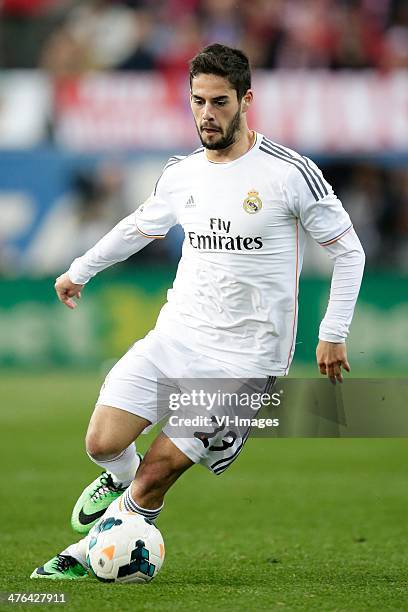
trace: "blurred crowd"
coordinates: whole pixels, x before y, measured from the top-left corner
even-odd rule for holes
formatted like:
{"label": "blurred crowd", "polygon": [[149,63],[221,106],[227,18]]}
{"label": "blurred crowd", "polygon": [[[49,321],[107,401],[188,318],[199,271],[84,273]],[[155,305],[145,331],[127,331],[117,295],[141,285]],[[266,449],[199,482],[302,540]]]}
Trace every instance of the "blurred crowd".
{"label": "blurred crowd", "polygon": [[346,162],[338,163],[323,168],[326,179],[333,185],[335,191],[348,211],[364,248],[368,267],[379,269],[392,269],[397,272],[406,274],[408,269],[408,168],[401,166],[397,167],[382,167],[377,164],[360,162],[354,163]]}
{"label": "blurred crowd", "polygon": [[92,70],[138,70],[185,71],[186,63],[203,45],[216,41],[245,49],[255,68],[289,68],[352,69],[375,68],[383,70],[408,66],[408,0],[86,0],[4,0],[1,4],[0,39],[0,65],[4,68],[26,68],[43,67],[57,76],[79,74]]}

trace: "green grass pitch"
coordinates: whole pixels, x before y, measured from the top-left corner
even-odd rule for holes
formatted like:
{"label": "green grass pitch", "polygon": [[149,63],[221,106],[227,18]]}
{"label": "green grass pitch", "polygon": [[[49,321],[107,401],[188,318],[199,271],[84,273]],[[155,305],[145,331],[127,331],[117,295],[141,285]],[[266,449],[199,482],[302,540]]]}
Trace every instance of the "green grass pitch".
{"label": "green grass pitch", "polygon": [[[298,610],[326,612],[408,610],[407,510],[408,506],[407,463],[408,443],[403,439],[251,439],[235,464],[223,475],[217,478],[199,466],[186,473],[169,494],[159,524],[166,543],[166,559],[159,577],[148,585],[107,585],[91,579],[80,582],[29,581],[30,572],[76,538],[69,528],[70,511],[78,493],[99,471],[85,456],[83,441],[86,425],[100,382],[99,375],[67,373],[44,376],[3,375],[0,379],[2,438],[1,592],[66,592],[68,603],[59,607],[71,611],[211,611]],[[150,439],[143,436],[139,448],[145,450]],[[6,607],[28,610],[28,605]]]}

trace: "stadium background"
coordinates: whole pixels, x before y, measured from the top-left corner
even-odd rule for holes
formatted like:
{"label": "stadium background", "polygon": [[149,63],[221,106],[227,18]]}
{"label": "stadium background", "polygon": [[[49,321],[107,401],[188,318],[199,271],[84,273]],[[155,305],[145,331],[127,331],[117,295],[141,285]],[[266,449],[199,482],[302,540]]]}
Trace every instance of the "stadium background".
{"label": "stadium background", "polygon": [[[0,382],[3,397],[2,422],[8,437],[2,446],[6,457],[16,457],[16,448],[25,449],[6,468],[19,493],[13,500],[12,527],[3,535],[5,548],[15,557],[14,585],[28,589],[24,576],[72,538],[66,525],[72,501],[82,485],[96,473],[82,450],[82,438],[97,390],[107,368],[134,341],[151,328],[173,277],[180,251],[181,230],[174,228],[166,241],[151,245],[124,264],[102,274],[88,286],[75,313],[62,308],[53,294],[53,279],[120,219],[146,199],[169,154],[188,152],[198,144],[190,115],[185,63],[205,44],[218,41],[245,49],[254,67],[255,104],[251,114],[251,127],[312,157],[322,168],[350,214],[367,254],[367,267],[348,346],[353,377],[406,376],[408,361],[408,307],[407,302],[408,228],[408,4],[403,0],[184,0],[150,1],[2,0],[0,26]],[[265,610],[277,601],[294,609],[369,609],[369,588],[375,589],[374,609],[399,609],[398,575],[406,563],[389,544],[398,542],[404,500],[406,448],[403,441],[348,441],[348,451],[327,441],[281,441],[271,452],[270,441],[254,440],[238,464],[216,484],[202,473],[188,474],[170,498],[162,526],[169,545],[168,571],[176,574],[187,602],[194,603],[194,593],[203,611],[207,585],[183,574],[182,561],[191,566],[189,554],[199,559],[206,549],[195,522],[191,522],[191,539],[177,528],[178,513],[190,502],[221,525],[213,534],[221,537],[223,554],[228,556],[234,537],[223,513],[229,506],[220,500],[218,517],[196,486],[214,496],[227,492],[245,515],[251,503],[266,514],[272,506],[279,515],[292,508],[273,536],[263,535],[272,551],[267,565],[287,581],[284,558],[291,568],[290,604],[279,588],[255,581]],[[321,249],[310,243],[301,280],[299,333],[292,376],[316,376],[314,354],[318,325],[328,300],[330,265]],[[338,554],[340,525],[325,523],[321,508],[339,512],[353,543],[366,540],[366,533],[377,534],[377,542],[387,542],[384,564],[392,578],[387,587],[368,582],[361,593],[356,574],[330,588],[331,577],[321,569],[335,555],[337,567],[344,568]],[[252,602],[251,591],[239,592],[239,577],[229,568],[225,584],[220,583],[220,610],[230,596],[227,586],[232,581],[243,602]],[[275,486],[276,495],[265,495],[269,467],[258,468],[270,453],[280,470]],[[360,567],[371,560],[369,546],[355,554],[344,543],[344,555]],[[322,541],[298,515],[318,517],[326,531]],[[32,542],[32,551],[21,562],[15,538]],[[307,556],[312,569],[301,584],[294,577]],[[32,512],[26,518],[21,507],[27,487],[32,492]],[[55,487],[55,505],[48,506],[42,483]],[[148,609],[166,609],[166,597],[181,597],[177,589]],[[327,580],[314,595],[312,585],[319,574]],[[350,608],[343,602],[351,584],[355,599]],[[344,499],[358,525],[341,513]],[[247,532],[248,526],[238,520],[233,532]],[[46,531],[41,518],[46,506],[50,517]],[[394,531],[381,516],[381,511],[394,519]],[[292,495],[289,484],[295,483],[300,496]],[[305,501],[314,486],[315,501]],[[8,588],[10,575],[7,569],[3,589]],[[245,500],[237,493],[246,486]]]}

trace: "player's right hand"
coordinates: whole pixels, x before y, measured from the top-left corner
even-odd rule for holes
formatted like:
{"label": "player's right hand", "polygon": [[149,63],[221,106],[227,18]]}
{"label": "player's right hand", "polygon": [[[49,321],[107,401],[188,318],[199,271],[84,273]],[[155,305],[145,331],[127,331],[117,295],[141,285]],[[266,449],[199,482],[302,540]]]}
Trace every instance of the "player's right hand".
{"label": "player's right hand", "polygon": [[84,285],[78,284],[73,283],[69,278],[68,273],[66,272],[57,278],[54,287],[57,294],[59,300],[69,308],[72,309],[76,308],[77,304],[72,298],[81,298],[81,291]]}

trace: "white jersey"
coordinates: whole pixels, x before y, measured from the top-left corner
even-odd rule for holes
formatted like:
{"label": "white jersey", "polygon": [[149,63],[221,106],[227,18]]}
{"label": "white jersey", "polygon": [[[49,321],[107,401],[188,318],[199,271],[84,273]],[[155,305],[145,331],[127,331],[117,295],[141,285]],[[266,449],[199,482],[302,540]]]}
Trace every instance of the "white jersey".
{"label": "white jersey", "polygon": [[182,255],[174,284],[160,313],[156,328],[165,334],[187,345],[207,357],[233,364],[253,375],[283,375],[287,373],[294,354],[298,308],[298,281],[302,265],[306,231],[321,245],[328,245],[345,235],[352,226],[349,216],[318,168],[312,161],[257,134],[256,143],[247,153],[231,162],[217,163],[209,161],[203,147],[188,156],[170,158],[151,197],[136,212],[134,218],[138,231],[147,238],[163,238],[173,225],[180,223],[185,233]]}

